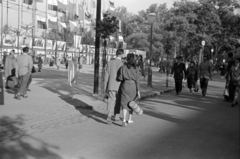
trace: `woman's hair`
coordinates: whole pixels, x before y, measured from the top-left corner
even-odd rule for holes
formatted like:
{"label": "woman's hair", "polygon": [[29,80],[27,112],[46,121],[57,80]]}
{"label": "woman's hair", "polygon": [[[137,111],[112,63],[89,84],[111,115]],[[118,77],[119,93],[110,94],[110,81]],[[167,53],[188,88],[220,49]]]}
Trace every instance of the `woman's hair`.
{"label": "woman's hair", "polygon": [[191,63],[195,65],[195,63],[196,62],[192,61],[191,60],[190,65]]}
{"label": "woman's hair", "polygon": [[132,67],[136,68],[135,57],[133,53],[129,53],[127,56],[127,63],[126,64],[128,69],[130,69]]}

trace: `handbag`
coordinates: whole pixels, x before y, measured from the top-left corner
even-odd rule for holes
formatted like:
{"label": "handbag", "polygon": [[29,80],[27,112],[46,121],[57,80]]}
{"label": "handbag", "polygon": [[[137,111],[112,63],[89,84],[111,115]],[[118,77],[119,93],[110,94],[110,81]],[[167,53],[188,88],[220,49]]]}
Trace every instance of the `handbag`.
{"label": "handbag", "polygon": [[35,73],[36,71],[34,66],[33,65],[31,73]]}
{"label": "handbag", "polygon": [[[129,102],[128,105],[137,115],[139,115],[143,114],[143,110],[141,108],[138,104],[137,99],[138,101],[138,94],[137,94],[134,100]],[[139,90],[138,87],[136,80],[135,82],[137,90]]]}
{"label": "handbag", "polygon": [[224,98],[225,97],[229,97],[229,92],[227,88],[226,87],[223,93]]}
{"label": "handbag", "polygon": [[143,110],[141,108],[138,104],[137,100],[138,98],[137,97],[132,101],[130,101],[128,105],[129,105],[130,108],[138,115],[139,115],[143,114]]}

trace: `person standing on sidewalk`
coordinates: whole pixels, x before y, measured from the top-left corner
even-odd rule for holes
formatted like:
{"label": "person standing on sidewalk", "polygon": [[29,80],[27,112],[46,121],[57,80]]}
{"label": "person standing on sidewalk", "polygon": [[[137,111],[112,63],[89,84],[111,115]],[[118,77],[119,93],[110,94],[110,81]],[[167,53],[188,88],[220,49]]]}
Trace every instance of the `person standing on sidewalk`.
{"label": "person standing on sidewalk", "polygon": [[230,69],[231,69],[235,62],[233,55],[233,53],[231,52],[228,53],[228,58],[226,72],[226,76],[225,74],[226,78],[226,82],[225,86],[228,90],[229,94],[229,97],[226,97],[225,95],[225,101],[231,101],[229,102],[233,101],[234,97],[234,93],[233,93],[234,91],[232,90],[233,86],[233,84],[230,80],[230,76],[229,78],[230,73]]}
{"label": "person standing on sidewalk", "polygon": [[41,54],[38,58],[38,72],[41,72],[43,62]]}
{"label": "person standing on sidewalk", "polygon": [[209,80],[213,79],[212,78],[212,68],[210,62],[209,63],[208,59],[206,54],[203,59],[203,63],[202,61],[199,66],[199,70],[200,86],[202,91],[202,95],[205,96],[206,96],[207,89]]}
{"label": "person standing on sidewalk", "polygon": [[115,121],[118,120],[119,120],[118,114],[120,114],[120,108],[117,110],[119,102],[117,102],[118,93],[120,82],[115,79],[117,79],[117,75],[120,68],[123,64],[122,60],[121,59],[124,53],[124,50],[122,49],[118,49],[116,53],[116,58],[108,62],[105,72],[104,83],[104,89],[106,92],[107,97],[108,95],[107,112],[107,122],[108,124],[112,124],[112,116],[114,113],[114,117]]}
{"label": "person standing on sidewalk", "polygon": [[18,89],[18,81],[16,77],[16,67],[17,63],[16,59],[14,55],[14,50],[12,50],[8,56],[6,58],[5,67],[4,65],[5,71],[6,84],[5,88],[7,89],[11,89],[10,88],[8,85],[8,81],[13,81],[16,89],[17,87]]}
{"label": "person standing on sidewalk", "polygon": [[173,67],[171,71],[171,76],[174,76],[175,82],[175,87],[176,93],[178,96],[180,92],[181,94],[182,88],[182,82],[184,78],[185,75],[186,77],[186,68],[184,62],[183,64],[181,59],[183,59],[179,56],[177,57],[176,58],[177,62],[173,65]]}
{"label": "person standing on sidewalk", "polygon": [[239,101],[238,97],[240,85],[240,66],[239,61],[240,63],[240,58],[237,58],[235,61],[235,63],[230,70],[229,75],[229,79],[230,77],[229,81],[232,83],[231,87],[233,88],[229,88],[233,91],[233,97],[234,97],[231,102],[233,103],[231,104],[232,106],[233,107],[238,104],[238,99]]}
{"label": "person standing on sidewalk", "polygon": [[[133,111],[133,110],[129,108],[129,104],[130,102],[135,100],[138,96],[140,98],[139,82],[140,76],[140,72],[135,62],[135,58],[133,53],[129,53],[127,56],[127,63],[121,67],[118,75],[117,78],[118,81],[121,81],[120,90],[120,96],[119,96],[122,109],[123,109],[123,120],[122,125],[123,127],[127,126],[127,123],[133,123],[132,117]],[[129,113],[128,121],[127,119],[127,113]]]}
{"label": "person standing on sidewalk", "polygon": [[17,60],[17,64],[16,77],[19,77],[20,88],[18,93],[16,95],[15,93],[15,98],[19,100],[22,98],[19,96],[23,96],[25,98],[27,97],[27,93],[26,91],[27,85],[29,81],[29,77],[30,77],[33,65],[33,61],[31,56],[28,55],[29,49],[28,47],[24,47],[23,50],[23,54],[18,57]]}

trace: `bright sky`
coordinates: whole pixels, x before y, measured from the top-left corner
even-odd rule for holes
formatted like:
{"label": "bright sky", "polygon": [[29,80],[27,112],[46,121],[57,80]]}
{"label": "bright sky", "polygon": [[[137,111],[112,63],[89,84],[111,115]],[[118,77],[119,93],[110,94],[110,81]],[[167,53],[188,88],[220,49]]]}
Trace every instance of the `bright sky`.
{"label": "bright sky", "polygon": [[171,8],[174,1],[175,0],[112,0],[116,3],[117,7],[119,4],[119,6],[123,6],[127,7],[127,9],[128,11],[136,14],[140,11],[142,10],[146,10],[151,4],[162,4],[166,3],[169,9],[170,8]]}

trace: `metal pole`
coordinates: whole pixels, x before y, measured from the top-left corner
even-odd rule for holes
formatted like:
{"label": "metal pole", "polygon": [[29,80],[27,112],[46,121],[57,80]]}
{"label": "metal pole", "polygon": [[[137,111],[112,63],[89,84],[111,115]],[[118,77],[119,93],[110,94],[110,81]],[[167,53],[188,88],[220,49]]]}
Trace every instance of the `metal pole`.
{"label": "metal pole", "polygon": [[1,9],[1,55],[3,55],[3,30],[4,32],[3,23],[3,2],[2,0]]}
{"label": "metal pole", "polygon": [[33,5],[32,16],[32,22],[33,26],[32,33],[32,50],[33,52],[34,43],[35,39],[34,41],[35,33],[35,26],[36,28],[35,23],[35,15],[36,7],[36,3],[37,2],[33,1]]}
{"label": "metal pole", "polygon": [[168,60],[168,53],[167,56],[167,63],[166,76],[166,87],[168,87],[168,83],[169,71],[169,66],[170,64]]}
{"label": "metal pole", "polygon": [[57,43],[57,39],[58,25],[58,8],[56,12],[57,22],[57,27],[55,37],[56,48],[55,49],[55,65],[57,65],[57,56],[58,48]]}
{"label": "metal pole", "polygon": [[[94,71],[94,88],[93,92],[94,94],[98,94],[99,92],[99,88],[98,90],[99,84],[99,61],[100,45],[100,36],[97,35],[99,35],[98,33],[98,29],[96,32],[95,49],[95,54]],[[96,20],[97,22],[101,20],[101,0],[99,0],[97,1],[97,5]],[[99,23],[96,23],[96,28],[100,28]]]}
{"label": "metal pole", "polygon": [[[45,48],[44,46],[45,53],[45,57],[44,61],[46,62],[47,46],[46,47],[47,43],[47,28],[45,28]],[[48,0],[46,0],[46,12],[45,17],[46,23],[47,25],[47,21],[48,7]]]}
{"label": "metal pole", "polygon": [[[7,8],[6,21],[7,27],[8,25],[8,7],[9,9],[8,4],[9,3],[8,0],[7,1]],[[2,4],[3,4],[3,0],[2,0]]]}
{"label": "metal pole", "polygon": [[148,76],[148,86],[152,87],[152,76],[151,63],[152,49],[152,37],[153,27],[153,23],[151,23],[150,38],[150,48],[149,61]]}
{"label": "metal pole", "polygon": [[19,43],[20,29],[20,0],[18,0],[18,29],[17,33],[18,39],[18,46],[17,44],[18,50],[18,54],[19,52],[20,47]]}

